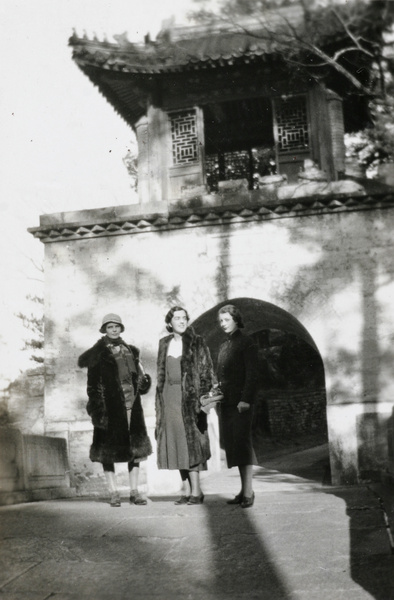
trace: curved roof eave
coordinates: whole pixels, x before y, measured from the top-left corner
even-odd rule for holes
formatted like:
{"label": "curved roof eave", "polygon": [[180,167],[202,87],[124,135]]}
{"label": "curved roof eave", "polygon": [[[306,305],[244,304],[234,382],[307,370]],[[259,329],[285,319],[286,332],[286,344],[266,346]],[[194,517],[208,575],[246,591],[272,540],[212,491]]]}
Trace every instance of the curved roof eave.
{"label": "curved roof eave", "polygon": [[106,81],[99,69],[92,67],[78,65],[79,67],[101,94],[128,125],[134,129],[138,120],[146,114],[146,100],[147,94],[142,92],[138,93],[138,88],[130,88],[126,81],[118,83]]}
{"label": "curved roof eave", "polygon": [[89,59],[84,58],[80,58],[76,55],[72,58],[83,71],[87,68],[93,68],[105,71],[119,72],[131,75],[162,75],[186,71],[221,67],[228,66],[232,66],[236,64],[249,64],[252,62],[265,61],[269,55],[273,56],[274,53],[258,52],[252,53],[237,53],[207,57],[191,57],[175,64],[156,63],[155,65],[131,64],[120,58],[109,57],[105,62],[101,61],[95,61],[93,56]]}

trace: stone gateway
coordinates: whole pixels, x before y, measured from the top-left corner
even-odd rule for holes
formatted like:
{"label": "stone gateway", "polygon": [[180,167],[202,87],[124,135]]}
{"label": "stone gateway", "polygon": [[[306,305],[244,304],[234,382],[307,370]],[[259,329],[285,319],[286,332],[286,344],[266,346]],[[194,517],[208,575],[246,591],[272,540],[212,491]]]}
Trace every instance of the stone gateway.
{"label": "stone gateway", "polygon": [[[198,28],[174,28],[143,44],[98,42],[73,35],[70,41],[76,63],[135,131],[138,139],[138,204],[41,216],[40,225],[29,231],[45,244],[45,433],[67,439],[73,481],[82,494],[92,492],[96,471],[87,459],[92,427],[86,412],[85,373],[77,367],[77,357],[100,336],[92,334],[104,313],[114,310],[129,324],[128,339],[140,349],[143,364],[155,383],[158,340],[165,334],[164,315],[173,304],[186,306],[196,331],[205,337],[215,362],[222,337],[215,318],[219,307],[230,302],[238,306],[245,318],[245,331],[258,341],[261,370],[255,434],[285,438],[319,432],[328,437],[332,480],[334,484],[353,484],[394,472],[393,409],[394,265],[393,261],[394,197],[392,189],[382,185],[371,190],[367,181],[346,179],[341,92],[302,78],[291,78],[273,50],[258,40],[227,31],[205,32]],[[147,489],[152,492],[166,490],[168,475],[157,472],[154,455],[147,460]],[[143,401],[149,434],[154,445],[154,385]],[[220,468],[217,422],[210,423],[212,455],[210,470]],[[288,6],[288,21],[296,24],[298,11]]]}

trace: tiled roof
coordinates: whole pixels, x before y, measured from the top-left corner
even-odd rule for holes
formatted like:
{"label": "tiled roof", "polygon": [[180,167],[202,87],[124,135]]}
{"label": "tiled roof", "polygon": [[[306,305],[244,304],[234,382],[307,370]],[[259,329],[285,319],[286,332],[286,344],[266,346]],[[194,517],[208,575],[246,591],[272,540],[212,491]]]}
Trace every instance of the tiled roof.
{"label": "tiled roof", "polygon": [[[292,44],[295,31],[301,35],[305,22],[305,14],[301,3],[296,4],[263,13],[257,17],[239,20],[233,24],[224,21],[208,26],[177,27],[170,25],[162,30],[153,42],[147,35],[144,43],[133,43],[128,40],[127,33],[112,36],[117,41],[100,40],[94,35],[91,40],[86,34],[79,36],[75,31],[69,40],[73,59],[79,67],[126,122],[133,127],[146,112],[148,98],[157,92],[156,81],[165,77],[175,77],[186,72],[217,71],[221,68],[249,65],[269,67],[274,74],[283,71],[285,79],[289,79],[280,49]],[[330,27],[330,38],[343,34],[343,27],[339,33],[334,27]],[[294,68],[295,77],[299,79],[304,75],[299,69]]]}
{"label": "tiled roof", "polygon": [[85,35],[80,38],[75,32],[68,42],[73,48],[73,58],[82,69],[88,66],[125,73],[144,74],[155,74],[181,71],[187,69],[198,69],[236,63],[237,61],[248,62],[275,53],[276,45],[271,34],[267,34],[267,30],[282,30],[291,27],[297,27],[303,20],[303,12],[299,4],[282,10],[272,11],[260,18],[241,22],[236,25],[222,24],[209,27],[176,27],[162,31],[154,42],[148,41],[144,44],[137,44],[129,42],[126,34],[114,36],[118,43],[110,43],[106,40],[90,39]]}

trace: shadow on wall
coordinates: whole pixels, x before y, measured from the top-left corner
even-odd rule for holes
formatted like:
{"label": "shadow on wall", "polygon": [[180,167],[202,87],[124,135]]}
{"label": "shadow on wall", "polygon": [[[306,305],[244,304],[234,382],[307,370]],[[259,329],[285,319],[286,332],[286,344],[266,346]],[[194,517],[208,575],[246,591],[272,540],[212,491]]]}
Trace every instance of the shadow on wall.
{"label": "shadow on wall", "polygon": [[[284,299],[290,310],[298,314],[300,305],[312,314],[320,312],[322,305],[335,310],[335,302],[339,302],[343,317],[343,329],[328,347],[328,354],[325,358],[325,367],[330,373],[331,386],[330,395],[333,403],[346,405],[354,395],[354,378],[360,378],[361,390],[356,402],[362,406],[365,414],[359,415],[357,422],[357,437],[359,474],[353,466],[346,474],[342,464],[341,449],[331,447],[333,461],[337,463],[339,471],[343,471],[343,482],[352,484],[362,480],[379,480],[380,473],[388,468],[394,474],[393,461],[388,458],[389,412],[382,417],[371,411],[371,405],[378,407],[379,401],[391,401],[392,371],[394,356],[392,325],[388,320],[390,316],[389,307],[391,303],[389,287],[394,281],[394,264],[392,260],[392,218],[389,212],[375,210],[368,212],[327,215],[325,227],[306,222],[301,227],[290,229],[292,243],[305,247],[317,247],[321,250],[319,260],[298,270],[294,278],[294,284],[287,289]],[[354,340],[360,336],[358,347],[354,349]]]}
{"label": "shadow on wall", "polygon": [[[359,476],[362,481],[375,481],[380,479],[379,472],[384,473],[387,469],[387,457],[391,463],[391,468],[393,459],[393,415],[387,416],[375,413],[369,413],[365,412],[358,416],[356,424],[357,429],[358,451],[358,462],[360,471]],[[386,435],[381,434],[386,431]]]}
{"label": "shadow on wall", "polygon": [[[378,292],[393,281],[393,266],[387,249],[392,246],[392,229],[375,211],[370,213],[350,213],[346,215],[347,225],[343,228],[340,214],[332,214],[324,217],[327,227],[316,226],[315,219],[298,219],[295,227],[288,227],[291,243],[307,250],[314,245],[319,248],[318,261],[295,270],[294,283],[283,294],[282,301],[294,315],[310,310],[320,313],[322,306],[327,306],[336,293],[342,293],[354,282],[361,283],[361,291],[363,326],[360,352],[347,348],[337,342],[331,346],[324,365],[330,369],[332,385],[331,394],[340,400],[348,397],[349,374],[357,370],[363,377],[363,400],[374,402],[382,391],[380,383],[392,380],[390,369],[394,359],[392,347],[387,342],[385,347],[378,343],[379,305],[377,301]],[[99,299],[104,285],[106,291],[105,300],[107,306],[113,300],[116,305],[120,292],[124,298],[134,293],[136,285],[143,299],[149,282],[149,295],[169,301],[181,300],[179,290],[167,290],[159,275],[151,272],[142,274],[132,260],[125,260],[114,269],[100,270],[90,261],[81,262],[81,269],[92,283],[92,297]],[[239,298],[231,301],[240,303],[247,325],[246,332],[252,334],[267,332],[283,332],[288,336],[293,336],[318,352],[311,336],[296,318],[272,304],[249,298]],[[229,262],[231,237],[237,232],[229,225],[220,228],[221,242],[217,261],[216,286],[211,295],[224,299],[194,322],[197,331],[206,337],[215,362],[221,340],[216,321],[217,310],[226,303],[229,286]],[[58,356],[68,356],[74,361],[80,349],[70,349],[67,340],[60,339],[57,348]],[[86,326],[86,313],[73,314],[73,327]],[[145,359],[153,371],[156,357],[152,351]],[[88,244],[93,253],[95,240],[81,241],[77,245]],[[365,226],[362,230],[353,220],[362,218]],[[372,241],[379,230],[379,244]],[[81,397],[86,383],[81,379]],[[126,272],[130,275],[126,281],[124,276]],[[369,220],[361,215],[371,215]]]}
{"label": "shadow on wall", "polygon": [[[136,261],[124,250],[120,263],[116,261],[111,265],[111,252],[119,251],[119,238],[114,237],[106,241],[107,264],[89,260],[95,252],[103,254],[102,240],[81,240],[76,243],[75,251],[78,258],[78,278],[86,284],[85,294],[90,302],[91,312],[86,314],[86,304],[77,299],[82,290],[72,289],[75,299],[75,303],[69,300],[66,313],[54,323],[47,318],[45,331],[46,341],[49,341],[46,362],[47,388],[47,408],[53,412],[48,421],[77,422],[77,426],[68,430],[68,436],[71,460],[71,476],[73,483],[80,490],[100,494],[104,489],[101,465],[92,462],[88,459],[92,433],[82,422],[90,423],[85,409],[87,401],[86,388],[86,370],[77,369],[77,360],[79,355],[98,340],[103,335],[98,332],[100,323],[92,322],[92,314],[98,314],[99,318],[114,307],[120,312],[126,327],[123,337],[125,341],[141,347],[144,340],[144,320],[151,316],[145,312],[146,301],[151,300],[157,304],[162,299],[162,315],[161,320],[164,336],[164,317],[170,307],[175,304],[183,304],[180,294],[180,286],[166,287],[159,273],[139,268]],[[154,409],[154,394],[158,338],[149,340],[149,345],[142,348],[142,358],[145,369],[152,376],[153,382],[152,388],[148,395],[144,397],[144,408],[145,416],[153,421]],[[58,394],[59,383],[67,389],[62,401],[62,414],[60,418],[55,412],[57,408],[52,399]],[[137,315],[129,298],[137,298],[140,302],[141,315]],[[78,345],[70,344],[70,331],[78,331]],[[61,290],[52,289],[51,294],[55,297]],[[65,262],[65,266],[69,269],[69,262]],[[128,308],[124,312],[119,306]],[[71,389],[70,379],[75,389]],[[82,340],[82,332],[86,341]]]}

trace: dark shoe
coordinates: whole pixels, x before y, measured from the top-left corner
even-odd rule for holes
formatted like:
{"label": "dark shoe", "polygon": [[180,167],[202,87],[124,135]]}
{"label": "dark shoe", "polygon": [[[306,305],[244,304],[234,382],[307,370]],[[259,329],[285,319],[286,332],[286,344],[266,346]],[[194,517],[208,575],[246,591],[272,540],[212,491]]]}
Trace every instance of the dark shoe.
{"label": "dark shoe", "polygon": [[121,501],[119,493],[114,493],[111,495],[110,502],[110,506],[113,507],[121,507]]}
{"label": "dark shoe", "polygon": [[198,496],[190,496],[188,501],[187,504],[190,505],[198,504],[202,504],[204,500],[204,494],[202,493]]}
{"label": "dark shoe", "polygon": [[130,495],[130,496],[129,500],[131,504],[140,505],[147,505],[147,500],[141,496],[139,492],[133,490]]}
{"label": "dark shoe", "polygon": [[227,504],[233,505],[237,505],[242,503],[243,499],[243,495],[241,491],[238,495],[237,495],[232,499],[227,501]]}
{"label": "dark shoe", "polygon": [[174,502],[175,505],[178,505],[187,504],[190,498],[190,496],[188,496],[182,495],[179,499]]}
{"label": "dark shoe", "polygon": [[244,508],[248,508],[254,505],[255,494],[253,492],[251,497],[244,497],[241,503],[241,507]]}

